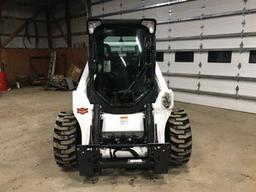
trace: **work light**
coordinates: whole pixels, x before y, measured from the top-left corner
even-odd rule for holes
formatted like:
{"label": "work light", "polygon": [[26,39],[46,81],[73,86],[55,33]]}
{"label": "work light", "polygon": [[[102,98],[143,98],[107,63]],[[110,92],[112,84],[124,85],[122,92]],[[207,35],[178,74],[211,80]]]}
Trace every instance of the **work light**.
{"label": "work light", "polygon": [[95,29],[102,24],[101,20],[92,20],[88,21],[88,30],[89,34],[93,34]]}
{"label": "work light", "polygon": [[168,92],[165,92],[162,96],[162,105],[166,108],[168,109],[169,108],[172,106],[172,94]]}
{"label": "work light", "polygon": [[156,20],[154,19],[142,19],[141,24],[146,27],[147,27],[150,33],[151,34],[155,34],[156,28]]}

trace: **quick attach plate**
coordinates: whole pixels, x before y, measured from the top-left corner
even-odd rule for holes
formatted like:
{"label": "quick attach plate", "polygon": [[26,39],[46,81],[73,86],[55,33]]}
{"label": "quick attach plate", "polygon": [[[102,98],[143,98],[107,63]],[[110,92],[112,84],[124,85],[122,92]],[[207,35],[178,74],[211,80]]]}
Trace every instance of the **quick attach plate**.
{"label": "quick attach plate", "polygon": [[78,145],[77,148],[78,166],[80,174],[80,176],[84,176],[93,177],[98,169],[98,162],[100,157],[100,153],[98,145],[88,145],[84,146],[82,145]]}
{"label": "quick attach plate", "polygon": [[154,164],[153,171],[158,174],[167,173],[168,173],[169,165],[170,146],[170,144],[169,143],[165,143],[163,144],[148,144],[148,154],[149,158],[151,158],[154,162]]}
{"label": "quick attach plate", "polygon": [[[78,165],[79,171],[81,176],[86,176],[91,177],[95,176],[95,172],[105,167],[112,168],[123,168],[131,166],[135,166],[134,162],[132,163],[128,160],[118,159],[112,162],[107,162],[100,159],[100,148],[104,147],[109,148],[117,147],[117,145],[106,145],[102,146],[98,145],[78,145],[77,148]],[[168,173],[169,163],[170,145],[169,143],[161,144],[151,143],[153,144],[147,144],[142,146],[148,147],[148,158],[144,159],[144,163],[135,164],[139,168],[148,168],[152,169],[157,174]],[[130,145],[118,145],[120,147],[128,146],[131,147]]]}

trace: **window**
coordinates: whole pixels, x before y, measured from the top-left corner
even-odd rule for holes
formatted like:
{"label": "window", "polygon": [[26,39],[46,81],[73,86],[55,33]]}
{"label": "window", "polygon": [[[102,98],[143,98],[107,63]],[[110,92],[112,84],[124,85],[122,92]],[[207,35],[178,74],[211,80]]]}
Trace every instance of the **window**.
{"label": "window", "polygon": [[164,52],[156,52],[156,61],[161,62],[165,61],[164,60]]}
{"label": "window", "polygon": [[194,52],[176,52],[175,55],[175,62],[194,62]]}
{"label": "window", "polygon": [[250,51],[250,54],[249,63],[256,63],[256,50],[254,51]]}
{"label": "window", "polygon": [[232,53],[232,51],[211,51],[209,52],[208,53],[208,62],[211,63],[231,63]]}
{"label": "window", "polygon": [[151,77],[153,83],[153,78],[149,74],[150,67],[146,67],[146,60],[149,56],[146,52],[146,41],[149,35],[144,27],[136,27],[129,29],[128,27],[116,28],[111,26],[101,27],[97,28],[94,33],[94,56],[95,74],[93,78],[93,84],[95,91],[104,101],[114,106],[126,105],[130,105],[140,101],[142,98],[152,90],[150,85],[151,79],[148,79]]}

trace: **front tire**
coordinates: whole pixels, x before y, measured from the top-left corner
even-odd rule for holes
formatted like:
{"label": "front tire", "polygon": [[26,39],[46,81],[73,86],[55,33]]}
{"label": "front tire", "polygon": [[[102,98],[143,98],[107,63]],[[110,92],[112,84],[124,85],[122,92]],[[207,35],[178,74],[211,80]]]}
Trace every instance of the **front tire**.
{"label": "front tire", "polygon": [[77,147],[77,143],[78,145],[81,141],[80,136],[80,131],[78,123],[73,113],[71,112],[60,112],[57,117],[56,122],[54,127],[53,144],[53,148],[55,160],[58,165],[63,168],[72,168],[76,166],[77,164],[77,153],[76,155]]}
{"label": "front tire", "polygon": [[166,141],[170,142],[170,155],[169,159],[170,165],[179,166],[184,164],[188,162],[190,159],[191,154],[192,150],[192,131],[190,126],[188,117],[185,111],[181,109],[174,109],[171,114],[168,120],[166,127]]}

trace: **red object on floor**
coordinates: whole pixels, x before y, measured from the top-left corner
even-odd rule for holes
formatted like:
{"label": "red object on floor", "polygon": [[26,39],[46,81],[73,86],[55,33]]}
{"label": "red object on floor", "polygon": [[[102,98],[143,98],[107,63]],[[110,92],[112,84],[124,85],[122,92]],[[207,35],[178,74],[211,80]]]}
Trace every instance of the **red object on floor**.
{"label": "red object on floor", "polygon": [[0,72],[0,92],[7,91],[8,90],[7,77],[5,72]]}

